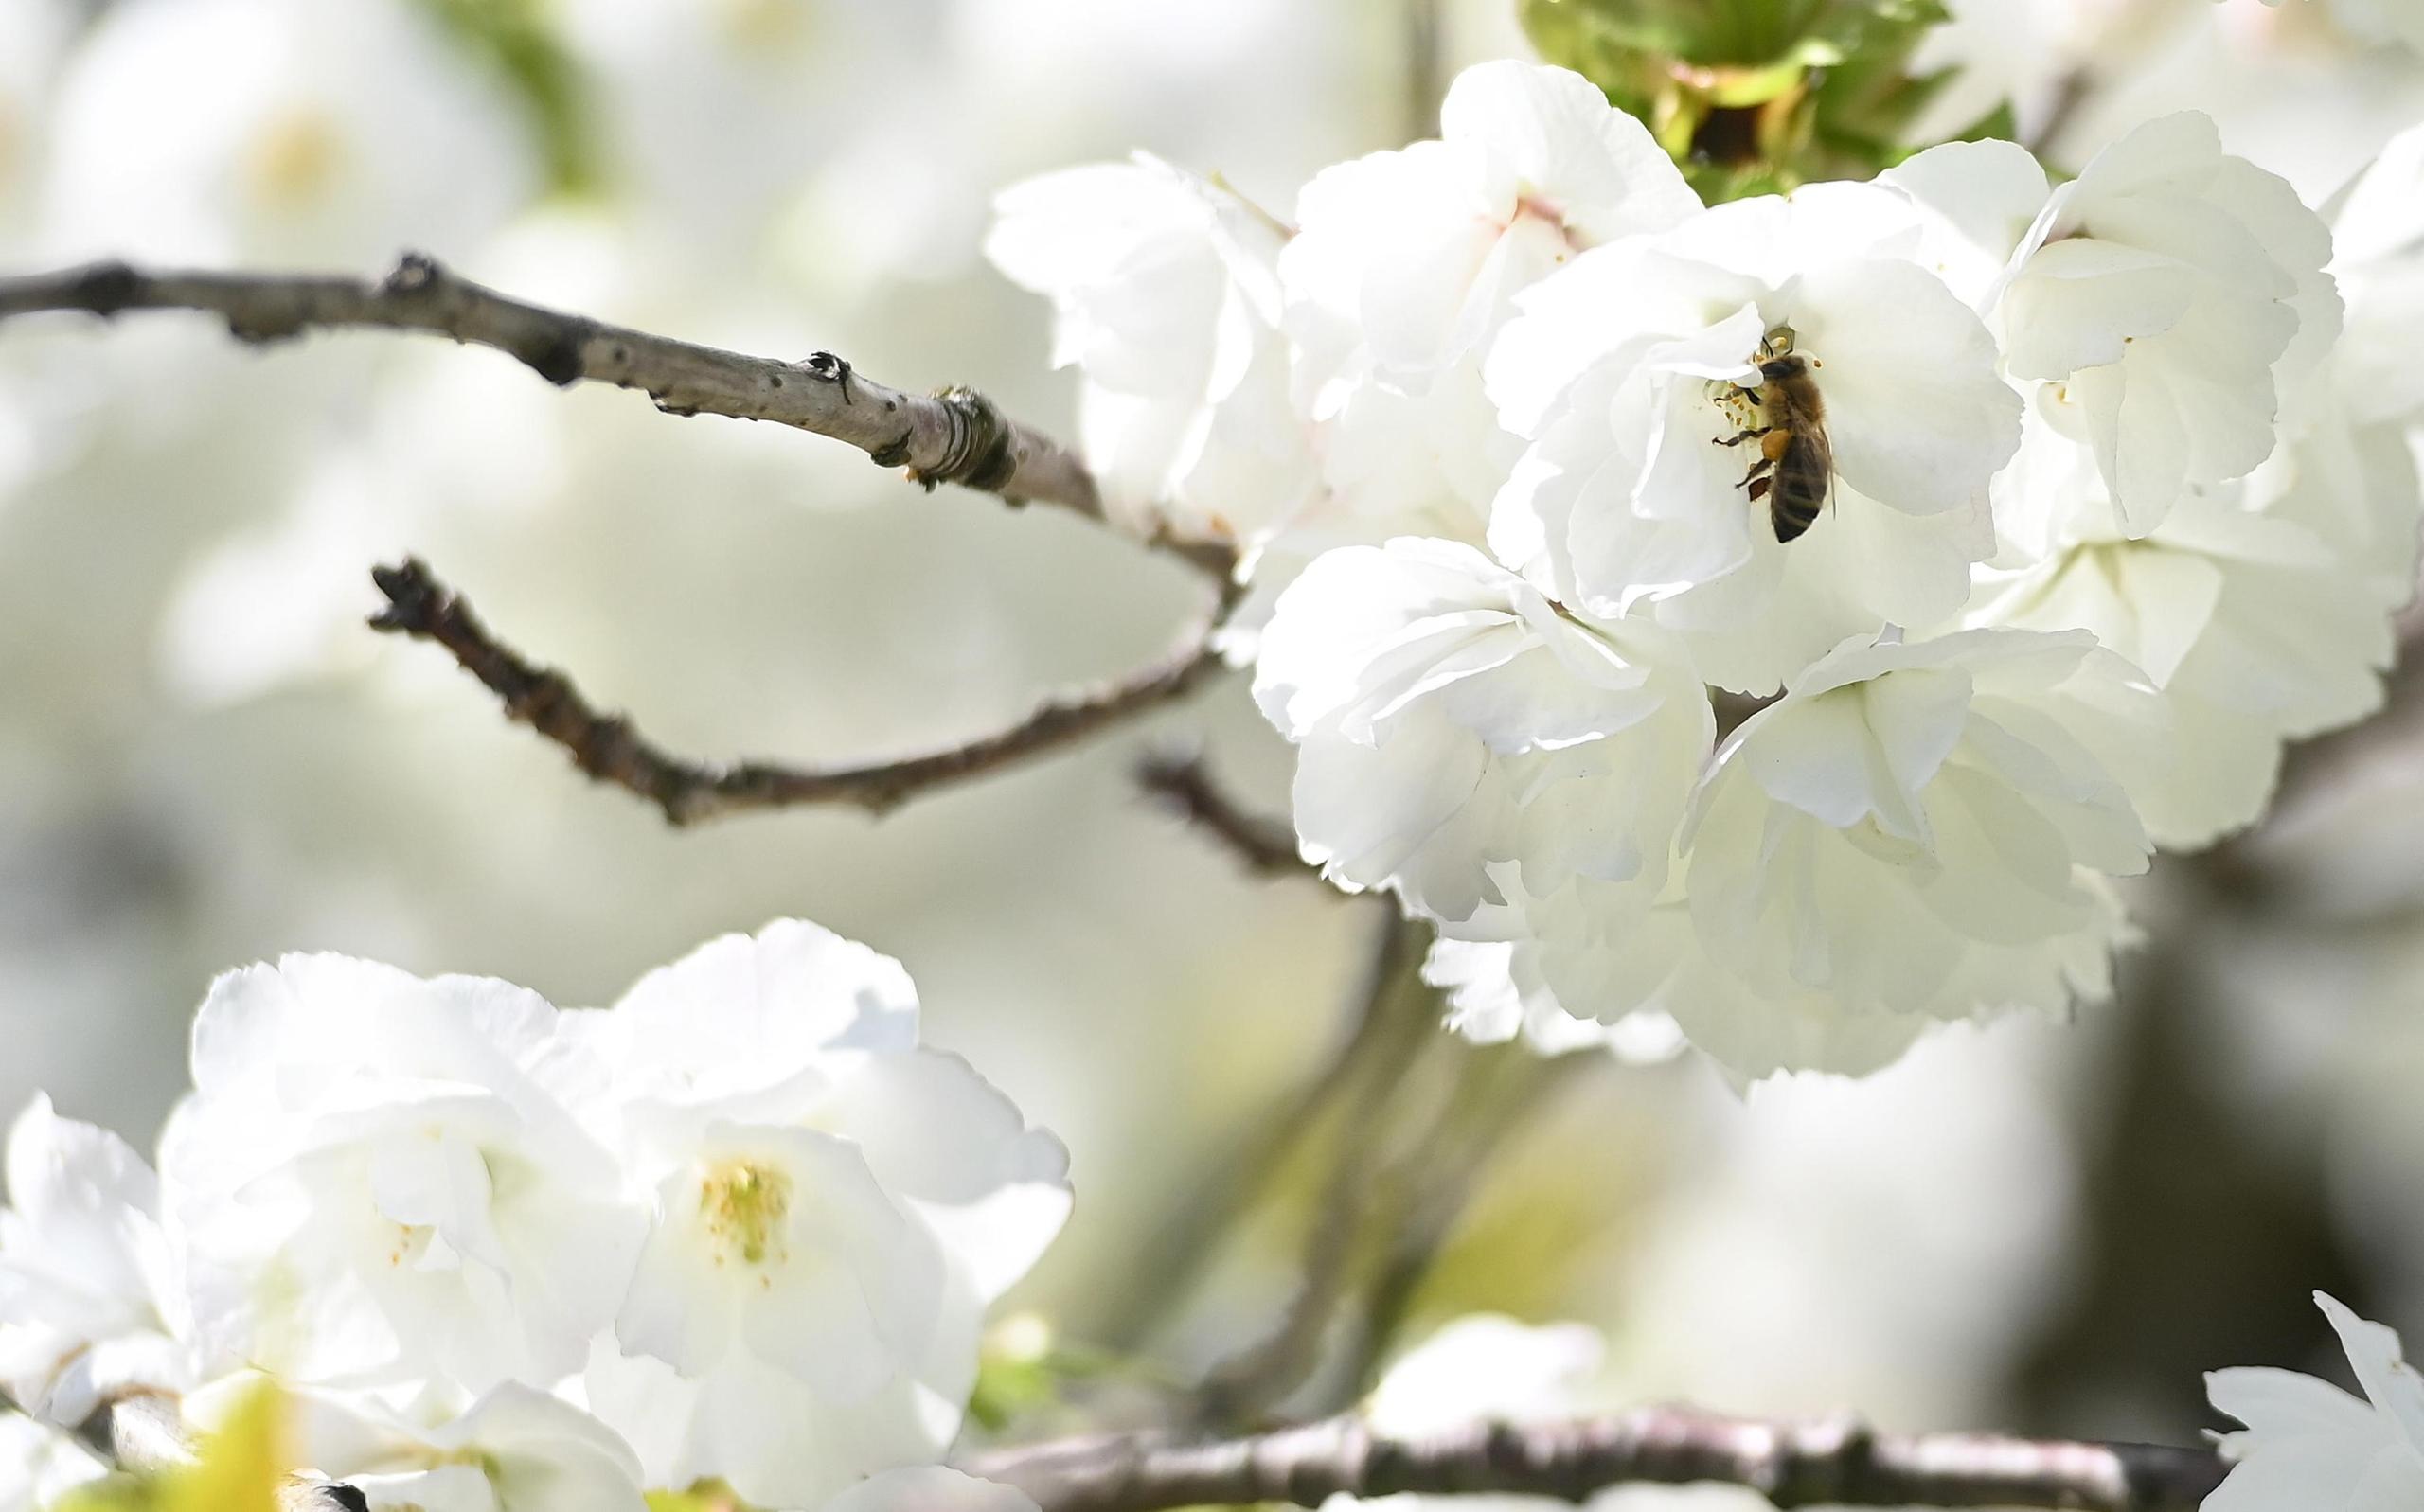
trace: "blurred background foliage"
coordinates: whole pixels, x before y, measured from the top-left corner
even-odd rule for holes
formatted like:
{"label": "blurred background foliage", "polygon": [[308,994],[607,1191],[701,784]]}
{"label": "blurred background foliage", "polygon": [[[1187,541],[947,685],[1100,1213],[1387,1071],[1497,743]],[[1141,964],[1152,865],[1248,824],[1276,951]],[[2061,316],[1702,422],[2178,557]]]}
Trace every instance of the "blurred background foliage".
{"label": "blurred background foliage", "polygon": [[[906,488],[844,447],[709,418],[674,421],[618,393],[554,392],[496,355],[361,336],[241,351],[204,323],[166,317],[104,330],[69,319],[0,333],[0,1105],[48,1086],[65,1110],[146,1137],[183,1081],[181,1028],[214,970],[290,950],[332,950],[528,983],[561,1003],[596,1002],[710,934],[802,915],[901,956],[922,986],[934,1041],[966,1053],[1073,1147],[1078,1210],[996,1340],[978,1415],[995,1424],[1144,1396],[1258,1336],[1291,1296],[1347,1171],[1375,1218],[1345,1260],[1335,1353],[1300,1401],[1348,1394],[1388,1350],[1464,1310],[1586,1320],[1610,1337],[1605,1398],[1688,1397],[1745,1413],[1862,1408],[1884,1423],[2183,1438],[2204,1423],[2199,1370],[2255,1361],[2337,1369],[2306,1295],[2315,1286],[2424,1336],[2424,787],[2405,678],[2382,724],[2296,763],[2293,796],[2261,834],[2162,868],[2136,898],[2150,934],[2111,1010],[1947,1032],[1870,1081],[1790,1080],[1738,1096],[1703,1065],[1537,1060],[1428,1035],[1347,1054],[1377,910],[1295,881],[1258,882],[1135,797],[1130,773],[1149,746],[1202,746],[1228,784],[1280,811],[1288,759],[1233,685],[1096,748],[921,802],[888,819],[809,811],[673,833],[626,795],[589,787],[427,649],[365,633],[369,564],[411,550],[470,593],[497,630],[681,750],[841,760],[947,742],[1153,655],[1196,604],[1182,572],[1076,521]],[[1225,177],[1274,208],[1322,164],[1423,134],[1455,66],[1534,49],[1577,67],[1650,122],[1712,198],[1878,169],[1929,140],[2013,129],[2073,169],[2121,129],[2183,105],[2215,113],[2228,143],[2320,198],[2424,109],[2424,62],[2374,28],[2363,4],[2174,0],[0,0],[0,267],[116,254],[194,263],[377,268],[412,245],[520,295],[751,351],[835,350],[903,387],[964,381],[1065,432],[1071,385],[1044,368],[1046,314],[977,259],[989,194],[1026,173],[1140,148]]]}

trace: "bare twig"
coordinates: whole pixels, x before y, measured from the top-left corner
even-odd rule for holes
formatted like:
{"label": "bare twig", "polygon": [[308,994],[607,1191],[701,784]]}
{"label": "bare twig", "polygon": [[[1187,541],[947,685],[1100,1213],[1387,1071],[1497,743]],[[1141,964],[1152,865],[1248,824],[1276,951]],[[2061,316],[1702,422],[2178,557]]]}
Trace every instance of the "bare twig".
{"label": "bare twig", "polygon": [[1753,1488],[1785,1510],[1816,1505],[2059,1508],[2082,1512],[2191,1512],[2220,1480],[2225,1468],[2215,1451],[2155,1446],[2042,1441],[1973,1433],[1884,1435],[1849,1421],[1788,1424],[1729,1418],[1684,1408],[1649,1408],[1609,1416],[1523,1426],[1482,1423],[1419,1438],[1388,1438],[1353,1414],[1245,1437],[1196,1441],[1146,1432],[1051,1443],[979,1456],[968,1469],[1024,1488],[1047,1512],[1150,1512],[1194,1505],[1280,1503],[1313,1508],[1330,1495],[1473,1494],[1530,1495],[1579,1503],[1602,1488],[1631,1484],[1720,1483]]}
{"label": "bare twig", "polygon": [[1175,815],[1213,835],[1252,874],[1264,877],[1318,875],[1299,854],[1293,830],[1286,821],[1248,812],[1216,783],[1200,755],[1163,752],[1149,755],[1136,771],[1137,785]]}
{"label": "bare twig", "polygon": [[[521,302],[454,275],[425,255],[407,254],[391,273],[377,281],[346,276],[140,270],[116,261],[0,279],[0,320],[40,311],[83,311],[106,317],[132,310],[186,310],[218,314],[240,341],[263,344],[316,329],[349,328],[427,332],[507,352],[558,386],[591,381],[646,393],[662,411],[677,415],[711,414],[788,425],[849,443],[928,488],[954,482],[1019,503],[1047,503],[1100,522],[1107,517],[1095,481],[1080,460],[1050,436],[1007,418],[981,393],[954,386],[924,397],[888,388],[829,351],[793,363],[713,348]],[[1229,546],[1157,536],[1149,543],[1225,578],[1236,563]]]}
{"label": "bare twig", "polygon": [[820,804],[851,804],[879,815],[925,789],[979,775],[1065,745],[1182,696],[1222,667],[1201,631],[1165,660],[1120,683],[1050,702],[1007,729],[938,752],[849,767],[804,768],[755,761],[713,763],[671,756],[646,739],[623,718],[598,713],[561,672],[533,665],[492,636],[462,597],[437,580],[418,560],[374,570],[373,578],[390,604],[369,620],[374,629],[437,642],[503,702],[508,715],[561,746],[581,772],[650,800],[677,827],[746,810]]}

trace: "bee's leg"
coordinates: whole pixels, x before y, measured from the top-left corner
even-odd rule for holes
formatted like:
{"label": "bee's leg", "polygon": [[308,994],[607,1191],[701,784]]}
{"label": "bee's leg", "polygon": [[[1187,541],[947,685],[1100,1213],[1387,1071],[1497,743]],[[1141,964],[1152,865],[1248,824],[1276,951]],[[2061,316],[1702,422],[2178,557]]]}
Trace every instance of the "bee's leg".
{"label": "bee's leg", "polygon": [[1763,498],[1770,490],[1773,481],[1771,477],[1760,476],[1746,480],[1748,487],[1748,498],[1755,502]]}
{"label": "bee's leg", "polygon": [[1754,463],[1739,486],[1751,489],[1751,497],[1756,499],[1763,493],[1771,481],[1768,475],[1775,466],[1773,460],[1764,456]]}
{"label": "bee's leg", "polygon": [[1713,438],[1713,444],[1727,447],[1737,446],[1747,440],[1762,437],[1771,433],[1772,427],[1745,428],[1729,437]]}

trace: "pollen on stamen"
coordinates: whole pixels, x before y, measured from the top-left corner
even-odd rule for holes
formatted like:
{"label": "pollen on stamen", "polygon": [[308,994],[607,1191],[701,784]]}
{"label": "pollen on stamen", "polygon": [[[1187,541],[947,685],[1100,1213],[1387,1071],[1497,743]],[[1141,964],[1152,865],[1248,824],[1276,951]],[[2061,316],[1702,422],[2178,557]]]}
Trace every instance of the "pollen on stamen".
{"label": "pollen on stamen", "polygon": [[704,1175],[700,1189],[700,1212],[719,1249],[713,1262],[720,1268],[729,1256],[754,1267],[779,1262],[787,1256],[781,1238],[791,1198],[791,1181],[782,1173],[751,1162],[738,1161],[716,1165]]}

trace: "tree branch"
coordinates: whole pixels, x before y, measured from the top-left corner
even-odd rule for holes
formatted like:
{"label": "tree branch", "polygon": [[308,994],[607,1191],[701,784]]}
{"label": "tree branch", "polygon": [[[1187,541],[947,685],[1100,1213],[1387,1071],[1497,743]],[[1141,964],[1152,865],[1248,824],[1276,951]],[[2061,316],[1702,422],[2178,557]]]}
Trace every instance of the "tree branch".
{"label": "tree branch", "polygon": [[[666,413],[686,416],[704,413],[787,425],[847,442],[927,488],[954,482],[1017,503],[1046,503],[1099,522],[1108,520],[1095,480],[1078,457],[1048,436],[1007,418],[983,394],[958,386],[922,397],[892,389],[859,373],[846,359],[823,351],[796,364],[722,350],[526,304],[454,275],[425,255],[406,254],[391,273],[375,281],[346,276],[141,270],[115,260],[57,272],[0,278],[0,319],[49,311],[83,311],[108,318],[129,310],[186,310],[218,314],[239,341],[265,344],[317,329],[366,329],[432,333],[504,351],[560,387],[588,380],[645,393]],[[1235,567],[1235,552],[1223,543],[1176,540],[1163,532],[1147,542],[1224,579]]]}
{"label": "tree branch", "polygon": [[373,629],[436,642],[503,702],[507,714],[563,748],[578,768],[595,779],[621,787],[657,805],[670,824],[682,826],[742,811],[820,804],[852,804],[879,815],[926,789],[979,775],[1070,743],[1182,696],[1223,667],[1201,630],[1170,656],[1125,681],[1046,703],[1015,725],[958,746],[896,760],[836,768],[801,768],[758,761],[705,762],[670,755],[645,738],[623,718],[599,713],[562,672],[533,665],[493,636],[460,596],[437,580],[419,560],[398,565],[374,569],[372,578],[390,604],[368,620]]}
{"label": "tree branch", "polygon": [[1579,1503],[1603,1488],[1631,1484],[1723,1483],[1757,1490],[1781,1510],[1817,1505],[2059,1508],[2081,1512],[2192,1512],[2225,1474],[2215,1451],[2143,1445],[2040,1441],[1974,1433],[1882,1436],[1849,1421],[1783,1424],[1730,1418],[1684,1408],[1649,1408],[1601,1417],[1524,1426],[1483,1424],[1416,1438],[1389,1438],[1352,1414],[1240,1438],[1185,1441],[1156,1433],[1111,1435],[996,1451],[969,1463],[971,1472],[1019,1486],[1049,1512],[1150,1512],[1198,1505],[1281,1503],[1312,1508],[1333,1494],[1371,1497],[1399,1493],[1528,1495]]}
{"label": "tree branch", "polygon": [[1148,756],[1137,767],[1136,781],[1144,792],[1177,817],[1210,833],[1253,875],[1263,877],[1296,876],[1318,877],[1318,871],[1301,859],[1292,828],[1287,822],[1245,810],[1217,784],[1200,755],[1163,752]]}

